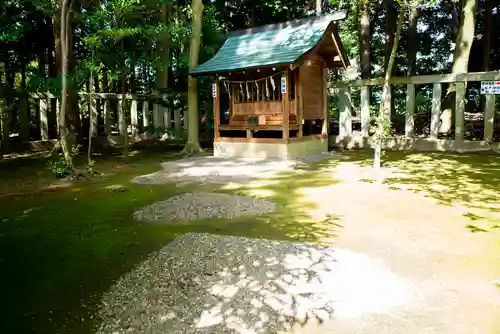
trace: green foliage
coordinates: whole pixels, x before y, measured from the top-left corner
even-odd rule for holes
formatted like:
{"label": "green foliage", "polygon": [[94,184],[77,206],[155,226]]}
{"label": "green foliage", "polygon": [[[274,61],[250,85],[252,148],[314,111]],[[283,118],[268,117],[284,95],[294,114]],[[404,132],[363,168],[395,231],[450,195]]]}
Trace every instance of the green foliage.
{"label": "green foliage", "polygon": [[61,154],[60,154],[55,157],[48,160],[46,164],[47,169],[51,171],[55,176],[59,178],[63,177],[67,175],[71,172],[71,166],[68,165],[65,160],[63,155]]}

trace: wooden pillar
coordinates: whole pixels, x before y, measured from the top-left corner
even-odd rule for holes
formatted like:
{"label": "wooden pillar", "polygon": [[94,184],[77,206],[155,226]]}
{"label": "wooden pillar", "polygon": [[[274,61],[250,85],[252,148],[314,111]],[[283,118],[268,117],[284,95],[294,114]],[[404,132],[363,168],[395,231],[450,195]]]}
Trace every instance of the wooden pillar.
{"label": "wooden pillar", "polygon": [[[93,95],[92,99],[89,95],[89,115],[91,115],[91,122],[89,122],[91,137],[97,137],[98,123],[97,101]],[[89,84],[93,86],[93,82]]]}
{"label": "wooden pillar", "polygon": [[23,96],[20,97],[19,119],[20,123],[20,135],[22,142],[28,142],[30,138],[30,133],[29,122],[30,118],[28,96]]}
{"label": "wooden pillar", "polygon": [[322,70],[322,80],[323,84],[322,91],[322,97],[323,121],[321,134],[324,135],[328,135],[328,127],[329,123],[328,110],[328,92],[327,75],[327,71],[326,64],[324,64]]}
{"label": "wooden pillar", "polygon": [[174,109],[174,119],[175,135],[176,139],[181,139],[182,137],[182,120],[181,109],[179,109],[178,107]]}
{"label": "wooden pillar", "polygon": [[187,132],[189,123],[188,120],[188,111],[186,107],[184,110],[184,122],[183,126],[184,124],[184,128]]}
{"label": "wooden pillar", "polygon": [[165,130],[167,130],[171,128],[171,109],[162,106],[161,108],[163,112],[163,118]]}
{"label": "wooden pillar", "polygon": [[364,86],[362,87],[361,88],[360,105],[361,119],[361,133],[362,137],[368,137],[369,135],[370,117],[370,87],[368,86]]}
{"label": "wooden pillar", "polygon": [[350,98],[350,92],[349,88],[344,87],[339,89],[339,134],[340,138],[352,136],[352,110]]}
{"label": "wooden pillar", "polygon": [[111,135],[111,108],[110,101],[109,99],[105,99],[104,104],[104,122],[105,132],[107,136]]}
{"label": "wooden pillar", "polygon": [[[289,100],[289,72],[290,71],[286,70],[281,74],[286,78],[286,92],[282,92],[282,104],[283,122],[282,126],[283,136],[283,141],[288,142],[289,138],[289,105],[290,107]],[[280,84],[280,89],[282,89],[281,86]]]}
{"label": "wooden pillar", "polygon": [[441,83],[434,83],[433,88],[432,107],[431,112],[430,139],[437,139],[438,137],[440,126],[441,103],[442,91],[442,87]]}
{"label": "wooden pillar", "polygon": [[8,108],[2,109],[0,104],[0,121],[1,133],[0,152],[6,152],[4,151],[10,148],[10,120],[8,112]]}
{"label": "wooden pillar", "polygon": [[214,107],[214,139],[220,137],[220,88],[219,77],[215,78],[213,95],[214,101],[213,100]]}
{"label": "wooden pillar", "polygon": [[57,97],[56,99],[55,104],[55,115],[57,131],[57,132],[58,137],[60,132],[59,125],[59,117],[60,105],[60,101]]}
{"label": "wooden pillar", "polygon": [[495,95],[491,94],[487,94],[486,96],[485,94],[485,104],[484,127],[484,141],[488,142],[492,142],[493,138],[494,127],[495,105],[495,99],[496,99]]}
{"label": "wooden pillar", "polygon": [[295,77],[295,107],[297,118],[297,124],[298,128],[297,137],[303,137],[303,118],[302,97],[302,84],[300,80],[300,68],[296,70]]}
{"label": "wooden pillar", "polygon": [[407,84],[406,105],[405,129],[405,137],[410,138],[414,137],[414,126],[415,102],[415,85],[413,84]]}
{"label": "wooden pillar", "polygon": [[159,128],[164,124],[163,119],[163,114],[161,113],[161,109],[159,104],[154,103],[153,106],[153,120],[154,132],[156,133],[158,128]]}
{"label": "wooden pillar", "polygon": [[128,133],[126,117],[125,112],[123,105],[124,103],[125,95],[120,95],[118,98],[117,107],[118,121],[119,133],[122,138],[123,150],[124,154],[128,154]]}
{"label": "wooden pillar", "polygon": [[464,139],[464,122],[465,104],[466,86],[465,82],[456,82],[456,89],[455,124],[455,142],[458,144],[462,143]]}
{"label": "wooden pillar", "polygon": [[121,95],[118,99],[117,104],[118,121],[119,133],[120,135],[125,137],[128,135],[127,131],[127,127],[125,113],[123,106],[124,101]]}
{"label": "wooden pillar", "polygon": [[137,99],[134,97],[132,97],[131,106],[131,123],[132,137],[135,138],[135,137],[138,133],[138,112]]}
{"label": "wooden pillar", "polygon": [[147,98],[143,101],[142,112],[142,116],[143,126],[146,127],[149,125],[149,101]]}
{"label": "wooden pillar", "polygon": [[48,126],[48,109],[49,101],[45,93],[44,95],[40,98],[39,105],[39,112],[40,132],[41,140],[47,140],[49,139]]}

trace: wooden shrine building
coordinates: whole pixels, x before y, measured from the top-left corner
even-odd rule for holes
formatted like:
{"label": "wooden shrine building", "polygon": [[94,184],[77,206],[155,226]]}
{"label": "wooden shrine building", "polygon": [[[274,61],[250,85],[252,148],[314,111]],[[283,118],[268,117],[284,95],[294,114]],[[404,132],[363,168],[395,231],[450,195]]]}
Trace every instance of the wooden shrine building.
{"label": "wooden shrine building", "polygon": [[349,64],[338,34],[335,21],[346,18],[345,12],[338,12],[332,15],[310,18],[233,32],[228,37],[223,45],[213,58],[202,64],[189,74],[193,76],[208,75],[216,76],[213,88],[214,104],[214,156],[292,158],[309,153],[328,151],[328,114],[327,69],[346,68]]}

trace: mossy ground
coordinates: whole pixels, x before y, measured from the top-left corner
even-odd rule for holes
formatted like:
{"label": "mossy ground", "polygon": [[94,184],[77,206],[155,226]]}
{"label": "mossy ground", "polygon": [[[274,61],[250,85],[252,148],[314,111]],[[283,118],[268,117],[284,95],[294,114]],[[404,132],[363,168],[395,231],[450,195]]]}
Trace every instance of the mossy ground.
{"label": "mossy ground", "polygon": [[[330,243],[343,233],[343,217],[336,214],[335,196],[342,197],[347,194],[338,193],[330,198],[315,199],[306,189],[329,189],[344,181],[335,177],[335,170],[342,161],[358,165],[369,163],[370,152],[346,152],[342,158],[314,164],[300,170],[281,173],[279,177],[257,181],[245,186],[232,187],[212,185],[170,184],[159,186],[136,185],[129,182],[132,177],[159,170],[159,163],[173,158],[171,152],[133,152],[130,157],[96,157],[97,167],[105,176],[86,181],[56,182],[45,168],[43,156],[21,158],[0,162],[0,253],[2,309],[2,327],[5,332],[90,332],[94,324],[93,315],[102,295],[122,275],[138,264],[152,252],[162,247],[178,235],[188,232],[198,232],[311,242]],[[481,268],[489,264],[500,267],[496,261],[500,252],[500,229],[496,228],[500,219],[497,206],[500,202],[500,157],[480,155],[455,155],[427,153],[391,153],[386,156],[385,163],[407,174],[406,178],[387,178],[384,186],[389,193],[411,184],[410,190],[421,196],[428,196],[447,206],[459,205],[463,212],[461,219],[439,215],[440,224],[446,221],[460,233],[487,234],[493,245],[483,255]],[[227,192],[261,197],[277,202],[281,208],[275,213],[259,217],[235,219],[203,220],[176,225],[142,224],[132,220],[132,212],[143,206],[185,192],[194,190]],[[403,223],[415,213],[391,210],[386,212],[387,218]],[[327,207],[321,215],[314,215],[323,205]],[[373,218],[373,214],[365,212],[366,222]],[[112,188],[118,185],[125,187],[118,192]],[[391,207],[397,207],[398,203],[385,203]],[[326,200],[331,200],[331,205],[322,203]],[[473,263],[477,254],[471,254]],[[357,210],[355,205],[347,210]],[[383,212],[376,217],[383,219]]]}

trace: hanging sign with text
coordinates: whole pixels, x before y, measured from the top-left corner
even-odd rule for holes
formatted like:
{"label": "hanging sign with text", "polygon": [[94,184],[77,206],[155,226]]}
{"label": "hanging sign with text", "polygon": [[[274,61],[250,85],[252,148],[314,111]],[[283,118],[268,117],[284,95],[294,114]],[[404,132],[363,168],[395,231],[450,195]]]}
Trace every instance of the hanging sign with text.
{"label": "hanging sign with text", "polygon": [[287,93],[287,85],[286,78],[287,77],[283,76],[281,78],[281,92],[282,94]]}
{"label": "hanging sign with text", "polygon": [[481,94],[500,94],[500,81],[482,81],[481,84]]}

